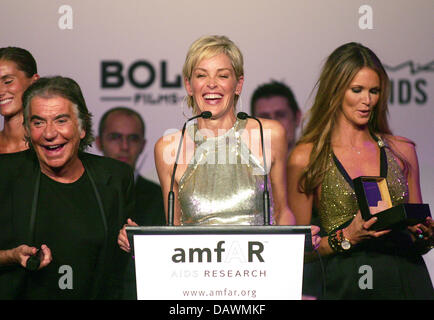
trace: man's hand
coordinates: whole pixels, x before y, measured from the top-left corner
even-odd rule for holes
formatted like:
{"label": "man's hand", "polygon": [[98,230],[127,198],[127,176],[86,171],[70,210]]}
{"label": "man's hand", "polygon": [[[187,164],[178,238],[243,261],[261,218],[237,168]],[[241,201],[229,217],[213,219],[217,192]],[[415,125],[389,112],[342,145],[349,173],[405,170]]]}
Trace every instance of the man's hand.
{"label": "man's hand", "polygon": [[[9,251],[11,252],[12,262],[20,265],[25,268],[28,259],[32,256],[36,254],[38,250],[36,247],[31,247],[27,245],[21,245]],[[47,266],[52,260],[52,256],[51,251],[46,245],[42,245],[40,250],[42,251],[42,258],[38,270],[39,270]]]}
{"label": "man's hand", "polygon": [[127,236],[126,230],[126,226],[138,226],[136,223],[129,218],[128,217],[127,222],[120,231],[118,237],[118,244],[122,250],[127,251],[125,252],[130,252],[131,249],[130,246]]}

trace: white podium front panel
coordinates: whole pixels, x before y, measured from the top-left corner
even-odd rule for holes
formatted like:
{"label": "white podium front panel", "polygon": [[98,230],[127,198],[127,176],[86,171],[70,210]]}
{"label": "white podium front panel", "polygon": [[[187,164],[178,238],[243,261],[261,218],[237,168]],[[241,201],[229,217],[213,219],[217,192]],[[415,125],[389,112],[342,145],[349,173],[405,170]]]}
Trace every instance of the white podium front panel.
{"label": "white podium front panel", "polygon": [[263,300],[301,299],[305,234],[205,234],[134,234],[134,252],[136,268],[137,294],[138,299],[151,300],[248,300],[252,299]]}

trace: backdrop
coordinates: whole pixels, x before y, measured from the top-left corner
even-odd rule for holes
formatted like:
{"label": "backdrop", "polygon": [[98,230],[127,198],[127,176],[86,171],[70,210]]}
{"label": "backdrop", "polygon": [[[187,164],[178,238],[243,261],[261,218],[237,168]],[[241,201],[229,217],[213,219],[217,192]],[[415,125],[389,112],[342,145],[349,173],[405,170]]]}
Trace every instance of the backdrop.
{"label": "backdrop", "polygon": [[[181,0],[177,1],[161,0],[90,1],[64,0],[2,0],[0,4],[0,46],[18,46],[30,50],[37,61],[40,75],[61,75],[73,78],[80,84],[88,105],[94,116],[94,130],[96,134],[98,121],[105,110],[115,106],[124,105],[135,109],[142,115],[146,123],[147,146],[139,162],[141,175],[158,182],[153,159],[153,146],[166,130],[181,127],[185,119],[186,107],[182,107],[185,94],[182,84],[181,71],[186,52],[191,43],[200,36],[210,34],[227,35],[241,48],[245,59],[245,81],[239,109],[248,112],[251,94],[257,86],[272,79],[283,81],[292,88],[303,111],[309,109],[312,99],[311,94],[325,58],[337,47],[349,41],[360,42],[374,50],[385,65],[392,82],[392,92],[390,100],[390,122],[394,134],[409,138],[416,142],[420,168],[423,199],[425,203],[434,204],[433,132],[433,80],[434,60],[433,23],[434,2],[430,0],[387,0],[382,1],[358,0],[295,1],[277,0]],[[425,256],[434,279],[434,253]],[[100,153],[93,147],[90,152]]]}

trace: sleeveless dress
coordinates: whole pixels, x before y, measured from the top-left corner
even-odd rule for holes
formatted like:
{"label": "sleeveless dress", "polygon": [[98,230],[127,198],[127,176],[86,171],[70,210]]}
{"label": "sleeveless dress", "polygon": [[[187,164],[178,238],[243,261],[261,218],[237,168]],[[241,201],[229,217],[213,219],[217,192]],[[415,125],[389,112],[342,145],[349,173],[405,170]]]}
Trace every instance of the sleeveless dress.
{"label": "sleeveless dress", "polygon": [[[415,249],[407,230],[396,230],[380,238],[367,240],[356,245],[347,253],[340,253],[329,256],[325,259],[325,288],[323,288],[323,299],[434,299],[433,287],[426,266],[422,257]],[[318,213],[322,229],[329,234],[350,224],[359,209],[353,183],[345,169],[333,153],[329,157],[329,168],[324,178],[321,188],[321,198],[318,205]],[[380,175],[386,178],[393,205],[408,202],[408,188],[407,181],[393,154],[383,142],[377,139],[380,149]]]}
{"label": "sleeveless dress", "polygon": [[[187,131],[194,142],[195,147],[194,154],[184,174],[180,179],[178,197],[181,209],[181,225],[264,225],[263,211],[264,169],[261,163],[251,152],[241,138],[242,133],[248,120],[237,120],[233,127],[223,134],[216,137],[204,137],[198,129],[196,124],[187,127]],[[271,188],[270,193],[270,207],[272,208]]]}

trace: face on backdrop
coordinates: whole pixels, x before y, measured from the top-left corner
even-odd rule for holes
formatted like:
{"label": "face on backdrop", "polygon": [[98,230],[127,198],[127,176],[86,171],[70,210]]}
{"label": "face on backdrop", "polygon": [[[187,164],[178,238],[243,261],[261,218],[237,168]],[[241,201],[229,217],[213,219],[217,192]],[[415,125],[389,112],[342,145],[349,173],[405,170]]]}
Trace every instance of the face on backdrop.
{"label": "face on backdrop", "polygon": [[104,131],[102,132],[102,136],[97,138],[97,147],[103,152],[105,156],[122,161],[128,164],[133,168],[135,168],[137,160],[144,148],[146,142],[143,136],[143,129],[140,120],[134,115],[130,115],[122,112],[114,111],[108,115],[105,121]]}
{"label": "face on backdrop", "polygon": [[48,98],[36,97],[30,101],[29,112],[29,134],[32,145],[36,153],[43,173],[52,172],[57,172],[73,167],[78,160],[78,153],[80,141],[85,137],[85,130],[80,128],[76,112],[72,102],[62,97],[58,96]]}

